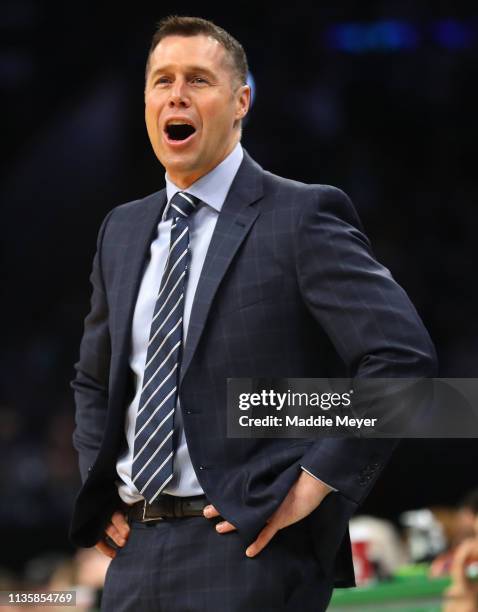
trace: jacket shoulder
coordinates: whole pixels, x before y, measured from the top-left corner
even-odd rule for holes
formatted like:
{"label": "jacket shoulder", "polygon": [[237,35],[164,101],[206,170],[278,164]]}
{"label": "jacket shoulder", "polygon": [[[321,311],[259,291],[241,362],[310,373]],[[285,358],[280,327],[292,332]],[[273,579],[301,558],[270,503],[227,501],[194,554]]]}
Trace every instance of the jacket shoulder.
{"label": "jacket shoulder", "polygon": [[121,233],[125,231],[130,232],[132,227],[134,227],[148,219],[154,219],[158,216],[162,206],[166,200],[166,191],[164,188],[160,190],[144,197],[121,204],[111,209],[102,222],[99,232],[99,238],[102,243],[104,237],[108,237],[116,236],[118,231]]}
{"label": "jacket shoulder", "polygon": [[120,220],[127,219],[138,214],[144,213],[153,208],[157,208],[159,204],[163,201],[166,191],[164,188],[155,192],[140,198],[120,204],[115,207],[110,211],[109,215],[116,220]]}
{"label": "jacket shoulder", "polygon": [[327,207],[329,204],[354,208],[348,195],[340,188],[327,184],[309,184],[280,176],[264,170],[264,179],[265,191],[273,198],[275,203],[280,202],[291,205],[302,211],[306,205],[320,208],[323,206]]}
{"label": "jacket shoulder", "polygon": [[270,189],[275,190],[279,190],[284,193],[317,196],[348,197],[346,193],[339,188],[328,184],[311,183],[307,183],[283,177],[264,170],[264,181],[266,186]]}

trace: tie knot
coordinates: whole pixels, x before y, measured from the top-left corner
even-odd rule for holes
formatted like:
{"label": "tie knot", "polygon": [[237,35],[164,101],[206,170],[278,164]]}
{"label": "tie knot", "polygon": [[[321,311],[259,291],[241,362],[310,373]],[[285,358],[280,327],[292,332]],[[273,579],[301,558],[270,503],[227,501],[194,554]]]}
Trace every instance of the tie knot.
{"label": "tie knot", "polygon": [[170,206],[167,215],[167,219],[182,217],[187,218],[196,208],[200,201],[198,198],[188,193],[179,191],[173,196],[170,202]]}

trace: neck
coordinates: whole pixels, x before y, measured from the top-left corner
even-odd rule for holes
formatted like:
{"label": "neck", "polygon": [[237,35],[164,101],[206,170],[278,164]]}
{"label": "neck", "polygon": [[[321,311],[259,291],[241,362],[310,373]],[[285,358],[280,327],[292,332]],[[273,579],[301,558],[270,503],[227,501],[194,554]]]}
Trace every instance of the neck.
{"label": "neck", "polygon": [[176,172],[166,169],[170,180],[178,187],[182,190],[185,190],[198,180],[210,172],[227,158],[239,141],[239,135],[226,149],[224,153],[220,157],[215,160],[208,166],[199,170],[187,172]]}

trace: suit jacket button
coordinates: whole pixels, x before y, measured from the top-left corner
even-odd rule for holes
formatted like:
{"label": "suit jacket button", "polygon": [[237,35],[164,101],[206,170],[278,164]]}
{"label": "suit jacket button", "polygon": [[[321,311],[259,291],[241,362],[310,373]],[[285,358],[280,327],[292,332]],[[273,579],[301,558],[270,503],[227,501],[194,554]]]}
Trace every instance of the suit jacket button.
{"label": "suit jacket button", "polygon": [[200,467],[199,465],[199,470],[204,470],[205,468],[205,466],[201,465]]}

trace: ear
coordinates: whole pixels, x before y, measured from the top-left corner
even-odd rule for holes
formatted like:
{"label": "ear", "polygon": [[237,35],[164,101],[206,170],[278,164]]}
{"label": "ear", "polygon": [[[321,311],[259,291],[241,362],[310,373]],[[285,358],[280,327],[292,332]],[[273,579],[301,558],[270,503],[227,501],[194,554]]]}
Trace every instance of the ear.
{"label": "ear", "polygon": [[235,119],[240,120],[244,118],[249,110],[251,97],[251,88],[247,85],[242,85],[236,93],[236,108]]}

